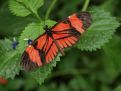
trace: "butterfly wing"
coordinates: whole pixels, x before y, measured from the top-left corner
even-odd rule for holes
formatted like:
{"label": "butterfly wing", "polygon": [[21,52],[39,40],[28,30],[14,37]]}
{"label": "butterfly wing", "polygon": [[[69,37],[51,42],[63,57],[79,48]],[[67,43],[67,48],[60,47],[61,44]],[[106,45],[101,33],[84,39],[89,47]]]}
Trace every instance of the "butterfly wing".
{"label": "butterfly wing", "polygon": [[58,53],[58,49],[52,38],[49,36],[47,36],[46,42],[43,46],[42,48],[41,45],[41,40],[39,37],[38,42],[38,43],[36,47],[38,49],[39,49],[44,52],[44,54],[46,62],[47,63],[51,62],[55,57]]}
{"label": "butterfly wing", "polygon": [[90,26],[91,22],[91,17],[89,13],[85,12],[81,13],[77,13],[72,15],[65,19],[61,21],[51,28],[53,35],[54,38],[62,49],[63,48],[69,47],[75,44],[79,39],[80,35],[84,33],[86,29]]}
{"label": "butterfly wing", "polygon": [[44,35],[39,36],[31,45],[27,46],[27,47],[24,52],[22,56],[22,59],[21,64],[24,69],[30,71],[28,70],[32,70],[40,66],[42,66],[42,57],[40,52],[41,51],[36,48],[36,47],[38,43],[37,41],[39,37],[40,41],[41,39],[41,49],[43,45],[44,46],[46,40],[44,39],[47,39],[47,35],[46,34],[42,34]]}
{"label": "butterfly wing", "polygon": [[47,34],[42,34],[44,35],[40,35],[32,44],[33,45],[29,45],[26,49],[22,56],[22,60],[21,64],[24,69],[30,71],[35,69],[41,66],[45,63],[48,63],[52,61],[58,53],[58,49],[53,41]]}

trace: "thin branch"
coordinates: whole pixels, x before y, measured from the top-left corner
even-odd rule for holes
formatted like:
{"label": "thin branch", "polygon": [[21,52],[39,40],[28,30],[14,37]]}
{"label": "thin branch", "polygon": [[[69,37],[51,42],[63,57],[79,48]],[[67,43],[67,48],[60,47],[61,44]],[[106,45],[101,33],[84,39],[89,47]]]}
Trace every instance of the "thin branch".
{"label": "thin branch", "polygon": [[86,11],[89,5],[90,0],[85,0],[84,7],[83,5],[82,11]]}
{"label": "thin branch", "polygon": [[24,4],[23,2],[19,2],[18,0],[15,1],[19,3],[22,5],[34,15],[32,16],[35,16],[40,22],[42,20],[40,16],[39,16],[37,12],[35,12]]}
{"label": "thin branch", "polygon": [[45,16],[45,20],[47,20],[55,4],[57,0],[53,0],[50,6],[47,11]]}
{"label": "thin branch", "polygon": [[87,74],[89,73],[89,71],[85,69],[73,69],[70,71],[64,71],[66,70],[54,72],[53,74],[48,77],[51,78],[59,76],[70,75],[74,75]]}

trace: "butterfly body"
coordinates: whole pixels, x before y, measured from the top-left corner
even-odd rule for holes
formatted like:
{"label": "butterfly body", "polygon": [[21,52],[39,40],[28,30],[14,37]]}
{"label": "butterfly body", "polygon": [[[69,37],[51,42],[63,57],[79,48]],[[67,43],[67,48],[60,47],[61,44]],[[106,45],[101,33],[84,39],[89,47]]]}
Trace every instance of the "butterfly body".
{"label": "butterfly body", "polygon": [[51,37],[52,37],[52,33],[50,28],[46,25],[45,25],[44,29],[46,34]]}
{"label": "butterfly body", "polygon": [[44,33],[38,37],[38,38],[31,42],[29,46],[27,47],[22,56],[22,60],[21,64],[24,69],[29,71],[42,66],[42,65],[50,63],[57,55],[60,51],[64,56],[64,49],[73,46],[75,44],[76,44],[80,37],[90,25],[91,23],[91,17],[89,13],[85,12],[81,13],[77,13],[70,16],[59,22],[52,27],[50,29],[46,24],[44,28],[43,28],[45,31],[45,33]]}

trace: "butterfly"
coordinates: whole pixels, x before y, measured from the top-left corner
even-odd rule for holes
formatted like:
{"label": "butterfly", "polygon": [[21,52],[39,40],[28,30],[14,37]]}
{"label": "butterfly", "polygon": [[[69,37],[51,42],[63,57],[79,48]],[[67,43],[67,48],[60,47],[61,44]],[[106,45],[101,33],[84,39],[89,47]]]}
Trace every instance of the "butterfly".
{"label": "butterfly", "polygon": [[24,52],[22,56],[22,59],[21,64],[24,69],[28,71],[31,71],[35,69],[51,62],[57,56],[59,52],[63,55],[64,55],[64,49],[70,47],[75,44],[76,44],[80,37],[91,24],[91,15],[87,12],[79,12],[81,13],[76,13],[71,15],[67,18],[64,19],[57,23],[53,26],[50,29],[46,24],[44,28],[45,32],[33,41],[30,41],[29,45],[27,47]]}

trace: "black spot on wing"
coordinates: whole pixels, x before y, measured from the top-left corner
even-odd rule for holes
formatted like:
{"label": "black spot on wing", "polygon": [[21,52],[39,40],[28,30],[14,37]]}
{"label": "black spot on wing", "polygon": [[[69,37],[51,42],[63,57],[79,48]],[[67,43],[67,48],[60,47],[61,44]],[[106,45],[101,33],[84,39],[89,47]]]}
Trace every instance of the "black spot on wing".
{"label": "black spot on wing", "polygon": [[38,48],[39,53],[39,57],[40,55],[41,57],[42,64],[45,64],[45,52],[43,50],[39,50]]}
{"label": "black spot on wing", "polygon": [[38,68],[38,65],[35,63],[34,63],[31,61],[27,52],[24,52],[22,56],[22,60],[20,64],[24,70],[29,71],[33,71]]}
{"label": "black spot on wing", "polygon": [[61,23],[67,24],[71,23],[70,22],[68,18],[64,19],[65,20]]}
{"label": "black spot on wing", "polygon": [[89,12],[80,12],[82,13],[78,13],[76,14],[79,19],[83,22],[83,26],[85,30],[90,26],[92,21],[91,16]]}
{"label": "black spot on wing", "polygon": [[78,36],[79,36],[82,34],[79,32],[75,29],[70,29],[71,34]]}

